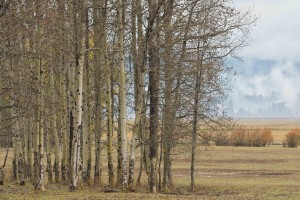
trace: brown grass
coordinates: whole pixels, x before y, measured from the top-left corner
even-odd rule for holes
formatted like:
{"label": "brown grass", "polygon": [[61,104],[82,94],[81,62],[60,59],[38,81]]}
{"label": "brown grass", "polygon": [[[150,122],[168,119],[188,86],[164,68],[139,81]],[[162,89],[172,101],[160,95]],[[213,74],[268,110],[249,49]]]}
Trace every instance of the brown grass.
{"label": "brown grass", "polygon": [[[147,178],[144,174],[143,185],[137,189],[137,192],[125,192],[103,193],[103,188],[107,183],[106,163],[103,163],[103,177],[104,185],[103,187],[83,185],[81,189],[73,193],[68,191],[68,184],[46,184],[46,192],[34,191],[33,187],[28,181],[25,186],[20,186],[11,180],[11,166],[12,150],[10,153],[6,169],[6,184],[0,187],[0,199],[87,199],[129,199],[133,200],[138,199],[226,199],[230,200],[251,199],[300,199],[300,186],[299,149],[284,148],[280,145],[272,145],[274,146],[262,147],[210,147],[206,148],[200,147],[197,152],[196,173],[196,192],[193,196],[189,191],[190,175],[190,150],[189,146],[181,146],[176,149],[173,164],[173,178],[175,185],[173,189],[166,194],[153,194],[147,193]],[[292,129],[297,121],[295,120],[284,125],[284,121],[280,126],[272,122],[257,120],[258,126],[263,127],[267,124],[269,128],[274,127]],[[0,149],[0,165],[3,160],[4,154],[4,149]],[[249,120],[247,126],[255,126],[255,120]],[[106,153],[104,150],[103,155],[103,160],[106,161]],[[116,168],[116,160],[114,164]]]}

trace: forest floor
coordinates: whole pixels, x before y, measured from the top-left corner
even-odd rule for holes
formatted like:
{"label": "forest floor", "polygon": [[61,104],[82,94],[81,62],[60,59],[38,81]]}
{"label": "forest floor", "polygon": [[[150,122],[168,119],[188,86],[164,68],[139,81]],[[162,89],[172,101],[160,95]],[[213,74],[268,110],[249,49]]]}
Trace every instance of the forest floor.
{"label": "forest floor", "polygon": [[[132,200],[143,199],[220,199],[224,200],[257,199],[300,199],[300,159],[299,148],[284,148],[280,145],[273,145],[265,147],[218,147],[214,146],[206,147],[200,147],[197,152],[196,175],[196,191],[194,195],[189,192],[190,174],[190,154],[188,148],[178,148],[174,157],[173,166],[173,180],[175,184],[174,188],[169,193],[161,194],[151,194],[147,192],[147,184],[146,175],[142,181],[143,187],[137,188],[137,192],[129,192],[123,191],[108,193],[104,192],[102,188],[95,186],[82,186],[75,192],[69,192],[67,184],[46,184],[46,192],[36,191],[29,181],[25,186],[20,186],[11,180],[11,157],[12,151],[10,151],[8,162],[6,168],[6,182],[4,186],[0,186],[0,199],[62,199],[130,199]],[[2,164],[5,150],[1,148],[0,153],[0,164]],[[107,175],[106,170],[106,166],[104,163],[103,168],[103,176],[106,180]],[[291,128],[282,126],[279,128],[287,130]]]}

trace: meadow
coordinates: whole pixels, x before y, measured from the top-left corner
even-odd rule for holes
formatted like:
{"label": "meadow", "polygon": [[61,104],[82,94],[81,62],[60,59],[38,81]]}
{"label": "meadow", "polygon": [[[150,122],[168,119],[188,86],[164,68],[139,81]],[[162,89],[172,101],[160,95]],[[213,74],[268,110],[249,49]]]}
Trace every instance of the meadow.
{"label": "meadow", "polygon": [[[105,182],[103,187],[95,186],[82,186],[82,189],[75,192],[68,192],[68,184],[46,184],[46,192],[34,191],[33,187],[29,182],[24,186],[19,186],[11,180],[10,174],[12,151],[10,151],[9,158],[6,169],[6,184],[0,187],[0,199],[133,199],[209,199],[228,199],[232,200],[249,199],[300,199],[300,156],[298,148],[284,148],[280,145],[273,145],[265,147],[221,147],[217,146],[199,147],[197,152],[196,177],[196,191],[193,195],[189,192],[190,172],[190,150],[183,146],[178,147],[173,163],[173,180],[175,185],[172,191],[164,194],[151,194],[147,192],[147,180],[144,179],[141,187],[137,188],[137,192],[122,191],[110,193],[102,192],[105,187]],[[293,119],[243,119],[238,122],[244,126],[249,128],[262,127],[272,128],[275,140],[279,143],[290,129],[297,127],[299,120]],[[4,150],[0,149],[0,161],[2,162],[4,155]],[[103,171],[106,172],[106,164],[103,164]],[[106,178],[108,174],[104,173],[102,177]]]}

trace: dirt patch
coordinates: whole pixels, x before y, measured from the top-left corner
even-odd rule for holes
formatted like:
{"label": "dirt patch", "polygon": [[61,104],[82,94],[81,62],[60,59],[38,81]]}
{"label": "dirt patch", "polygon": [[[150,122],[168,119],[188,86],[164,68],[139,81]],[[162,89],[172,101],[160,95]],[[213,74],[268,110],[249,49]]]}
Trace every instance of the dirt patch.
{"label": "dirt patch", "polygon": [[223,170],[225,169],[219,170],[214,170],[216,169],[209,171],[200,172],[200,176],[209,177],[221,177],[226,178],[226,177],[230,178],[247,177],[271,177],[286,176],[290,176],[296,174],[296,172],[290,172],[292,171],[287,172],[281,171],[283,172],[278,171],[274,172],[273,171],[255,170]]}
{"label": "dirt patch", "polygon": [[204,162],[209,163],[261,163],[265,164],[266,163],[283,163],[289,161],[286,159],[230,159],[214,160],[211,159],[207,160],[203,160]]}
{"label": "dirt patch", "polygon": [[[271,163],[281,163],[288,162],[288,159],[201,159],[196,162],[203,163],[260,163],[264,164]],[[187,158],[185,159],[176,159],[176,162],[180,162],[189,163],[190,161],[191,160]]]}
{"label": "dirt patch", "polygon": [[[213,170],[208,170],[196,171],[196,174],[201,177],[211,178],[215,178],[219,177],[222,178],[233,178],[250,177],[254,178],[261,177],[278,177],[293,176],[297,175],[298,176],[300,172],[298,171],[276,171],[256,170],[246,170],[226,169],[211,169]],[[177,169],[173,171],[173,175],[179,177],[181,176],[184,177],[188,176],[190,173],[190,171],[186,169]]]}

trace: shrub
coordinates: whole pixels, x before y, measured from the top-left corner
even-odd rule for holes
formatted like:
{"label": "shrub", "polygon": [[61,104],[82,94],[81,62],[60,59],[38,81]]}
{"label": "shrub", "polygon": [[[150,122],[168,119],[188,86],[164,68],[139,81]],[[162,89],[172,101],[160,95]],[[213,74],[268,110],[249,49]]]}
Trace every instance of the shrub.
{"label": "shrub", "polygon": [[234,129],[231,134],[229,140],[231,145],[236,146],[252,146],[259,147],[269,145],[273,140],[272,132],[271,129],[266,128],[262,129],[247,129],[243,128],[239,127],[241,128]]}
{"label": "shrub", "polygon": [[260,139],[263,147],[264,146],[269,145],[273,142],[273,138],[271,129],[267,128],[265,128],[261,130]]}
{"label": "shrub", "polygon": [[215,134],[214,137],[215,145],[220,146],[228,146],[229,144],[228,134],[226,133],[218,133],[220,134]]}
{"label": "shrub", "polygon": [[239,129],[234,129],[231,134],[230,137],[230,144],[236,146],[246,146],[246,138],[247,130],[242,128],[237,128]]}
{"label": "shrub", "polygon": [[300,138],[300,129],[296,128],[294,129],[293,129],[288,133],[286,135],[286,140],[285,138],[288,147],[292,148],[296,148],[298,145]]}

